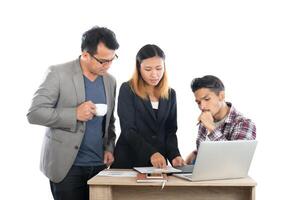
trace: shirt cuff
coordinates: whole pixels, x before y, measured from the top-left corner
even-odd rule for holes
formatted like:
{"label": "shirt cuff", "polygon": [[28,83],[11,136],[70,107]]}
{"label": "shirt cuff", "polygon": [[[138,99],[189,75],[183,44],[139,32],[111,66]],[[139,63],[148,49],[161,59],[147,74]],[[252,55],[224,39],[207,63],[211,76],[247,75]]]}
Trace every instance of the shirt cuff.
{"label": "shirt cuff", "polygon": [[223,135],[223,134],[220,130],[216,129],[217,130],[213,130],[208,136],[208,137],[211,141],[215,141],[222,137]]}

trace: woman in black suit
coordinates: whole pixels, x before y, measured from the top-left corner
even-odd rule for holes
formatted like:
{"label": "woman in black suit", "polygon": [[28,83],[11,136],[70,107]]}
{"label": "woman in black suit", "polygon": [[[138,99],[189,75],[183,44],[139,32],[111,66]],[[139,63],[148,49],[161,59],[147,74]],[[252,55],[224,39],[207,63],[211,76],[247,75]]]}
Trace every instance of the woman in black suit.
{"label": "woman in black suit", "polygon": [[112,167],[117,168],[129,168],[141,166],[152,166],[162,168],[166,167],[166,158],[174,166],[182,166],[184,162],[179,152],[176,133],[177,129],[177,119],[176,96],[175,91],[168,86],[167,76],[165,66],[165,56],[163,51],[156,45],[146,45],[138,51],[136,58],[136,68],[133,76],[130,81],[123,83],[120,89],[118,101],[118,115],[120,120],[121,132],[120,136],[117,142],[114,154],[115,161]]}

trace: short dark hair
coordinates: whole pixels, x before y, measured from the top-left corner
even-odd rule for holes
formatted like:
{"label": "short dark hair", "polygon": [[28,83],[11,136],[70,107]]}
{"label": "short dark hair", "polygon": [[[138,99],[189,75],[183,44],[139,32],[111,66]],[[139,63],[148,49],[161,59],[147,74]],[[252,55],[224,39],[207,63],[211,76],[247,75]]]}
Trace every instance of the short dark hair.
{"label": "short dark hair", "polygon": [[210,75],[206,75],[201,78],[197,78],[193,79],[191,84],[191,88],[193,92],[197,91],[199,89],[203,88],[207,88],[216,93],[217,95],[218,93],[225,90],[224,84],[222,82],[218,77]]}
{"label": "short dark hair", "polygon": [[96,54],[97,50],[97,47],[100,42],[104,43],[106,47],[112,50],[115,50],[119,48],[119,45],[116,39],[114,32],[109,29],[108,28],[96,26],[85,32],[82,36],[81,51],[86,51],[93,55]]}

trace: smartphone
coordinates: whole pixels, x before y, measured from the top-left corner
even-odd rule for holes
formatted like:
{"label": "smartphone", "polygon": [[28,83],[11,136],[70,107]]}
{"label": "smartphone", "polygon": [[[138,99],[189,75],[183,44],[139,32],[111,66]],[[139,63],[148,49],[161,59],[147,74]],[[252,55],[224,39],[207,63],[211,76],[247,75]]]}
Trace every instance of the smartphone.
{"label": "smartphone", "polygon": [[161,173],[147,173],[146,176],[146,178],[155,178],[162,179],[163,178],[163,174]]}

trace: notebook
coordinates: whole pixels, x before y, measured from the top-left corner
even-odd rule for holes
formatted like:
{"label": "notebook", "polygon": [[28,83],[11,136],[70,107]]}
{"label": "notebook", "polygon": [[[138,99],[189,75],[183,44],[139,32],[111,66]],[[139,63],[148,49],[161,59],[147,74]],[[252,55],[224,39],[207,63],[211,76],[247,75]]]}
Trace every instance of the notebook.
{"label": "notebook", "polygon": [[165,182],[169,179],[168,178],[166,174],[158,173],[148,174],[142,173],[138,173],[136,177],[136,181],[139,183],[156,182]]}

